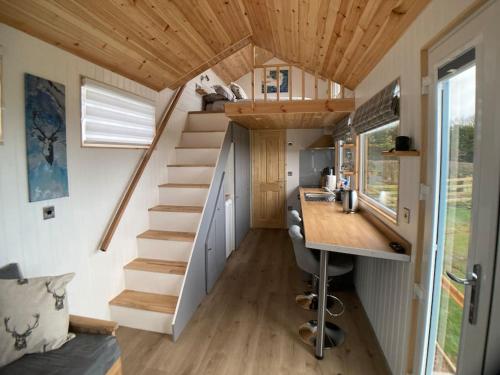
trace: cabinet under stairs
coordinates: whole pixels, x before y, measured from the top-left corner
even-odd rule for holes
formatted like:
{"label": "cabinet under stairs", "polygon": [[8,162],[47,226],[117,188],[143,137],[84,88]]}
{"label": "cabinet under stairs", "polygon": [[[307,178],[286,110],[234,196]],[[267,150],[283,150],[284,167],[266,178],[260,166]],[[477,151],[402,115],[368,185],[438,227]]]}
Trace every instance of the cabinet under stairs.
{"label": "cabinet under stairs", "polygon": [[121,325],[144,330],[172,334],[172,323],[191,254],[212,179],[229,120],[222,114],[189,113],[187,125],[175,150],[175,160],[167,165],[168,171],[168,181],[159,186],[159,194],[158,205],[149,208],[149,229],[137,235],[138,247],[138,257],[124,266],[125,280],[125,290],[110,301],[111,317]]}

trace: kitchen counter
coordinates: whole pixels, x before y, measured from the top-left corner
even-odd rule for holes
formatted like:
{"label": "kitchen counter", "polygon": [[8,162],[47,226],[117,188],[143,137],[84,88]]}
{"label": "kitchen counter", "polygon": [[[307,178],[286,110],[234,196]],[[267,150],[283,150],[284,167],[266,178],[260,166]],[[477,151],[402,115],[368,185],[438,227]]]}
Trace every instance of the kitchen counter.
{"label": "kitchen counter", "polygon": [[[342,204],[337,202],[328,202],[306,201],[304,197],[304,192],[319,193],[324,193],[324,190],[317,188],[304,188],[300,187],[300,197],[305,236],[305,244],[309,248],[363,256],[410,262],[410,244],[389,229],[381,230],[383,224],[375,225],[376,218],[368,219],[369,212],[349,214],[343,212]],[[390,242],[395,240],[405,247],[407,253],[397,253],[389,246]]]}

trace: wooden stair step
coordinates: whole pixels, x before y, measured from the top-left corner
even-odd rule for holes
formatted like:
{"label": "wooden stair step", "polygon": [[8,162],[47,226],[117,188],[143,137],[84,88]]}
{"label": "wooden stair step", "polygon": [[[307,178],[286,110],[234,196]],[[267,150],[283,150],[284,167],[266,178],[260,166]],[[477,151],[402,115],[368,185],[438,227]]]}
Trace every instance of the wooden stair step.
{"label": "wooden stair step", "polygon": [[196,147],[192,146],[177,146],[174,148],[179,149],[219,149],[222,147],[216,147],[198,146]]}
{"label": "wooden stair step", "polygon": [[116,297],[109,302],[112,305],[131,308],[170,314],[174,314],[178,300],[178,296],[165,295],[152,293],[140,292],[126,289]]}
{"label": "wooden stair step", "polygon": [[200,131],[194,130],[186,130],[182,132],[185,133],[224,133],[225,135],[225,131],[217,130],[198,130]]}
{"label": "wooden stair step", "polygon": [[215,167],[215,164],[209,163],[211,164],[167,164],[167,167],[211,167],[211,168]]}
{"label": "wooden stair step", "polygon": [[157,230],[148,230],[144,232],[137,236],[138,238],[149,239],[161,240],[182,241],[190,242],[194,241],[194,239],[196,234],[193,232],[166,231]]}
{"label": "wooden stair step", "polygon": [[203,206],[191,206],[169,205],[158,205],[148,209],[150,210],[148,211],[167,212],[192,213],[202,213],[203,209]]}
{"label": "wooden stair step", "polygon": [[130,262],[123,268],[131,270],[137,270],[151,272],[164,273],[169,274],[184,275],[186,271],[187,267],[187,262],[181,261],[170,261],[155,259],[137,258]]}
{"label": "wooden stair step", "polygon": [[159,187],[172,188],[199,188],[208,189],[210,186],[210,184],[192,184],[174,183],[167,183],[159,185]]}

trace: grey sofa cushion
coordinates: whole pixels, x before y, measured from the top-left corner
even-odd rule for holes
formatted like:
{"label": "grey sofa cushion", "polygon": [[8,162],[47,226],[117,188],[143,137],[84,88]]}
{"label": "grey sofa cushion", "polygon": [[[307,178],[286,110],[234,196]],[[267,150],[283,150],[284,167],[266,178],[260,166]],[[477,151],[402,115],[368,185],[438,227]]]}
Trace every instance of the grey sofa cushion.
{"label": "grey sofa cushion", "polygon": [[0,369],[0,375],[57,375],[104,375],[110,369],[113,364],[120,356],[120,350],[115,336],[82,334],[78,334],[75,338],[56,350],[45,353],[28,354],[21,358]]}
{"label": "grey sofa cushion", "polygon": [[0,268],[0,279],[21,279],[22,277],[21,271],[19,265],[16,263],[10,263]]}

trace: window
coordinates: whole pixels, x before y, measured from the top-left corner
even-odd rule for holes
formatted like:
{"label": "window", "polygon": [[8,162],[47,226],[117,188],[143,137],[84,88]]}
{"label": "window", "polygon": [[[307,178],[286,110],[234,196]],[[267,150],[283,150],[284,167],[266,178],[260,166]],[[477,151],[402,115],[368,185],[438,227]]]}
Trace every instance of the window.
{"label": "window", "polygon": [[392,149],[395,143],[395,139],[398,134],[399,121],[395,121],[362,134],[360,135],[361,165],[361,192],[363,197],[370,203],[381,209],[395,219],[397,214],[399,187],[399,159],[396,157],[390,157],[382,156],[382,151],[386,151]]}
{"label": "window", "polygon": [[82,145],[88,146],[133,147],[146,147],[151,144],[155,134],[155,104],[149,100],[108,85],[103,84],[84,77],[81,88],[82,134]]}

